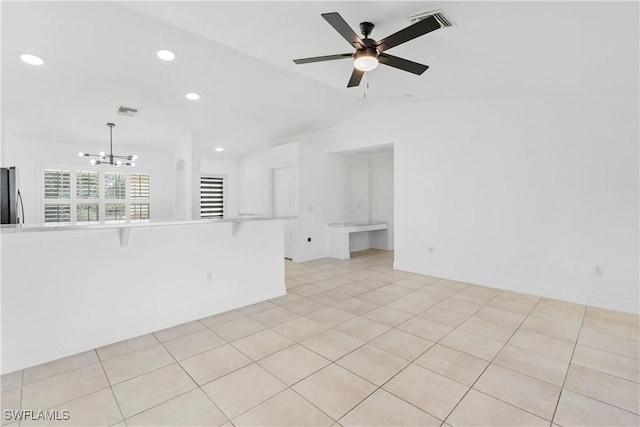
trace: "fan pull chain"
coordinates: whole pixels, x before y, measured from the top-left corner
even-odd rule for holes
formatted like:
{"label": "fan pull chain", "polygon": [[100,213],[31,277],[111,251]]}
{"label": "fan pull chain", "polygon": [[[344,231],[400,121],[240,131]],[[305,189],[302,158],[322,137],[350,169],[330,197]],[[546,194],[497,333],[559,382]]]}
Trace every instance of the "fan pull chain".
{"label": "fan pull chain", "polygon": [[368,88],[369,90],[369,76],[368,72],[365,73],[366,77],[366,85],[363,91],[363,99],[366,99],[366,92]]}

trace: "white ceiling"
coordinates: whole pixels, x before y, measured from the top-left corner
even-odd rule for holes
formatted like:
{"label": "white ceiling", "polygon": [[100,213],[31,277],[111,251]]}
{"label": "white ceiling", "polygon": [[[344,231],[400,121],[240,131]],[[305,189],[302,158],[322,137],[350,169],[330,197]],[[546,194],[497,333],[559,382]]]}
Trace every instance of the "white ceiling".
{"label": "white ceiling", "polygon": [[[191,134],[199,134],[209,147],[225,146],[225,155],[236,156],[268,141],[323,129],[378,102],[450,101],[472,99],[554,96],[622,95],[638,93],[638,3],[590,2],[266,2],[2,2],[2,113],[10,135],[76,143],[105,143],[108,133],[104,123],[115,120],[114,143],[144,149],[169,149]],[[352,52],[352,48],[319,15],[337,10],[356,31],[360,21],[368,20],[377,25],[371,37],[378,40],[410,24],[406,17],[441,8],[458,26],[441,29],[397,47],[388,52],[432,67],[420,77],[381,65],[370,74],[370,86],[364,99],[364,87],[346,89],[352,66],[349,60],[295,66],[293,58]],[[37,54],[46,61],[43,67],[26,66],[17,57],[24,52]],[[154,54],[159,48],[171,49],[178,56],[173,63],[163,63]],[[141,109],[135,118],[118,117],[114,111],[120,105]],[[190,90],[201,94],[201,101],[188,102],[183,95]]]}

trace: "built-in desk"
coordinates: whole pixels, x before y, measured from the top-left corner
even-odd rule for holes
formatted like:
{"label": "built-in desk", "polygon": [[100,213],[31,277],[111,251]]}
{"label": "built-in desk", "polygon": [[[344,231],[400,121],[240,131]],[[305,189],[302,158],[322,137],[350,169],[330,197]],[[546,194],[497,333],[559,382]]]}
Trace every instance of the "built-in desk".
{"label": "built-in desk", "polygon": [[388,223],[385,221],[357,221],[359,222],[336,223],[328,224],[329,236],[329,256],[333,258],[342,259],[350,259],[350,234],[362,232],[382,232],[386,233],[388,228]]}

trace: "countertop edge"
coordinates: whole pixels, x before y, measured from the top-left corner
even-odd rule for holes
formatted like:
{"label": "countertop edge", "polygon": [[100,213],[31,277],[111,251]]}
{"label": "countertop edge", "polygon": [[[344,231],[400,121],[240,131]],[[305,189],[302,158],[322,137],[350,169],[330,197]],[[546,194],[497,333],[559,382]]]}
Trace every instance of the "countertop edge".
{"label": "countertop edge", "polygon": [[239,217],[219,219],[174,220],[162,220],[146,222],[130,222],[106,223],[55,225],[46,225],[40,224],[28,225],[4,225],[0,226],[0,234],[6,234],[63,231],[86,231],[116,229],[127,229],[157,227],[180,226],[214,224],[251,222],[260,221],[272,221],[296,219],[296,216],[274,217],[268,217],[257,216],[253,217]]}

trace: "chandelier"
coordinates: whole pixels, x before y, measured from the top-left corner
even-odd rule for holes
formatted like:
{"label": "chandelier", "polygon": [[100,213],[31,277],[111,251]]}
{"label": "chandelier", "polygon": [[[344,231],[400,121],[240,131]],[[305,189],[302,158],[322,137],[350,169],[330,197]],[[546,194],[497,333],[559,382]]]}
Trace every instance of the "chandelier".
{"label": "chandelier", "polygon": [[122,165],[135,166],[134,161],[137,159],[138,155],[118,156],[114,155],[113,152],[112,131],[115,124],[113,123],[107,123],[107,125],[110,129],[110,152],[108,155],[104,152],[100,152],[99,154],[92,154],[81,152],[78,155],[81,157],[95,157],[89,161],[93,165],[103,164],[112,165],[118,167]]}

